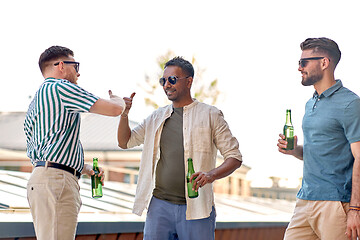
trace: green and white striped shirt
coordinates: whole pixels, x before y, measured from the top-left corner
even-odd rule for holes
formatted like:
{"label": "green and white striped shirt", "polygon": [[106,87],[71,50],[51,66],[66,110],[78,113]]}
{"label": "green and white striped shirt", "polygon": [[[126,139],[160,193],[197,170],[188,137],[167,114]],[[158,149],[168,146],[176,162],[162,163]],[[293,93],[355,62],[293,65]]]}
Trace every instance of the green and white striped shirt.
{"label": "green and white striped shirt", "polygon": [[27,156],[30,158],[33,165],[39,161],[50,161],[59,163],[73,168],[80,172],[83,170],[84,162],[83,149],[79,138],[80,128],[80,113],[89,111],[91,107],[99,98],[67,80],[61,79],[47,78],[40,87],[30,105],[24,123],[24,130],[26,135],[27,147]]}

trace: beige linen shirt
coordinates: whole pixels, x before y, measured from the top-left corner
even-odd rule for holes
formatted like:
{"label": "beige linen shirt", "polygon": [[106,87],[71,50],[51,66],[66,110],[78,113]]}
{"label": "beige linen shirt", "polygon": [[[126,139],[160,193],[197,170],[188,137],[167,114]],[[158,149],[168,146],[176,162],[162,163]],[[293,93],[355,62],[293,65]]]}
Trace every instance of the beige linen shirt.
{"label": "beige linen shirt", "polygon": [[[192,157],[194,166],[195,172],[201,171],[208,172],[216,167],[216,161],[217,151],[218,149],[225,160],[231,157],[242,161],[242,156],[239,150],[239,146],[238,142],[231,132],[223,116],[222,112],[215,107],[199,102],[194,98],[194,102],[188,105],[183,108],[184,159],[185,169],[184,175],[185,181],[185,192],[187,192],[186,176],[187,168],[187,159]],[[133,211],[136,215],[141,215],[143,211],[149,205],[155,185],[155,169],[160,156],[160,138],[165,120],[170,117],[173,110],[172,104],[158,109],[131,131],[131,136],[126,147],[130,148],[144,144],[140,165],[138,181]],[[200,219],[209,217],[214,205],[214,197],[212,184],[207,184],[199,189],[199,197],[191,199],[186,195],[187,208],[186,219]]]}

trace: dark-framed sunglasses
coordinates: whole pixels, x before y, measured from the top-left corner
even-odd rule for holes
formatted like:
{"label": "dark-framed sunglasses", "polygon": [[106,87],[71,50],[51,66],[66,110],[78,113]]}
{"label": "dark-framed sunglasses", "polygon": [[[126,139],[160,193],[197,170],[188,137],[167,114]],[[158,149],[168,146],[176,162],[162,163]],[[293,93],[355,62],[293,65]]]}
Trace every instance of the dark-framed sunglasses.
{"label": "dark-framed sunglasses", "polygon": [[175,76],[169,76],[167,79],[163,77],[159,79],[159,82],[161,86],[164,86],[167,80],[170,84],[174,85],[175,84],[176,84],[177,81],[183,79],[185,79],[190,77],[192,76],[182,77],[184,78],[179,78]]}
{"label": "dark-framed sunglasses", "polygon": [[324,58],[326,57],[312,57],[308,58],[303,58],[299,60],[299,66],[303,68],[303,67],[307,67],[306,66],[308,62],[308,61],[313,60],[319,60]]}
{"label": "dark-framed sunglasses", "polygon": [[[80,63],[79,62],[71,61],[61,61],[65,64],[74,64],[74,67],[77,73],[79,72],[79,67]],[[53,65],[55,66],[59,65],[59,63],[61,62],[58,62]]]}

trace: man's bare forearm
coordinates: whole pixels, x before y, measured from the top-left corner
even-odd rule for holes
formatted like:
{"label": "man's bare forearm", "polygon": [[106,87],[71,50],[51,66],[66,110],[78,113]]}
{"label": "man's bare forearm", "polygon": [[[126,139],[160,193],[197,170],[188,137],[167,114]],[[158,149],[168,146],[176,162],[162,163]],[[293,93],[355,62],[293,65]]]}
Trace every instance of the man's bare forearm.
{"label": "man's bare forearm", "polygon": [[194,191],[196,188],[196,191],[201,187],[209,183],[211,183],[218,179],[224,178],[232,173],[238,168],[241,166],[242,162],[234,158],[227,158],[219,167],[215,168],[208,172],[197,172],[192,175],[190,179],[191,182],[193,179],[197,179],[195,180],[193,185]]}
{"label": "man's bare forearm", "polygon": [[360,206],[360,159],[355,159],[353,167],[352,182],[352,188],[350,205],[353,206]]}
{"label": "man's bare forearm", "polygon": [[118,140],[118,144],[122,149],[126,149],[127,148],[127,144],[130,138],[131,134],[131,130],[129,126],[129,123],[127,114],[126,113],[122,115],[121,115],[119,124],[118,128],[118,132],[117,136]]}
{"label": "man's bare forearm", "polygon": [[303,147],[302,145],[298,145],[296,148],[294,154],[292,155],[300,160],[303,160]]}
{"label": "man's bare forearm", "polygon": [[218,167],[214,169],[209,172],[210,175],[214,176],[214,180],[220,179],[225,177],[229,175],[235,171],[235,170],[241,166],[242,162],[234,158],[231,158],[227,159]]}
{"label": "man's bare forearm", "polygon": [[127,144],[130,138],[131,134],[131,130],[129,126],[128,115],[131,108],[133,99],[136,93],[134,92],[133,92],[130,97],[131,98],[125,97],[123,99],[125,103],[126,107],[121,116],[120,115],[120,120],[118,128],[118,135],[117,133],[118,141],[118,146],[122,148],[123,149],[127,149]]}

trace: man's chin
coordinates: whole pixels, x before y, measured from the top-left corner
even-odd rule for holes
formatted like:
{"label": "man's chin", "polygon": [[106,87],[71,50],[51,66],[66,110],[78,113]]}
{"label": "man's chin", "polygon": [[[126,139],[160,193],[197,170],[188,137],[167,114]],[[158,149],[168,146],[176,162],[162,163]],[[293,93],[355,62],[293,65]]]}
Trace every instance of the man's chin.
{"label": "man's chin", "polygon": [[177,98],[173,95],[168,95],[167,93],[167,96],[168,100],[173,101]]}
{"label": "man's chin", "polygon": [[302,79],[301,83],[302,83],[303,86],[311,86],[318,82],[320,79],[316,79],[312,78],[310,79]]}
{"label": "man's chin", "polygon": [[304,86],[310,86],[313,84],[310,84],[310,83],[306,81],[302,81],[301,84]]}

